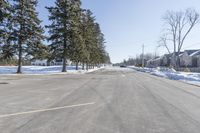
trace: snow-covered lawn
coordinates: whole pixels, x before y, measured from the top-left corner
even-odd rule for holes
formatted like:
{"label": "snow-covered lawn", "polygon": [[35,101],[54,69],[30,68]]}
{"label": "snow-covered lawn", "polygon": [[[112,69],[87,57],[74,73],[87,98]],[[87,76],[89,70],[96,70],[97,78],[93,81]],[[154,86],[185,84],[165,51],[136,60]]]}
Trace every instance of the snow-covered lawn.
{"label": "snow-covered lawn", "polygon": [[132,68],[138,71],[149,73],[152,75],[153,75],[166,78],[174,80],[178,80],[186,82],[192,84],[196,85],[200,85],[200,73],[184,72],[178,72],[173,69],[165,68],[159,68],[161,67],[153,68],[144,68],[132,66],[128,67],[131,68]]}
{"label": "snow-covered lawn", "polygon": [[[62,67],[63,66],[23,66],[22,69],[23,74],[52,74],[57,73],[55,74],[61,73]],[[17,70],[17,67],[15,66],[0,66],[0,74],[15,74]],[[76,67],[74,66],[67,66],[67,73],[73,74],[80,73],[85,73],[94,71],[99,69],[100,68],[91,69],[87,71],[85,70],[81,70],[81,67],[79,67],[79,70],[75,70]]]}

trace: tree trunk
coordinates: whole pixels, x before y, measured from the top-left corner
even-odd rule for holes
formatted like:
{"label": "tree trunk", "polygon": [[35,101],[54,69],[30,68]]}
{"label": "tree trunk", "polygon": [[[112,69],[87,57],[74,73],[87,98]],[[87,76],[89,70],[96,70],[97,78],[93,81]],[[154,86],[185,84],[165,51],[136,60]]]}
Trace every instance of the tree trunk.
{"label": "tree trunk", "polygon": [[19,49],[18,47],[19,52],[18,57],[19,58],[18,61],[18,66],[17,73],[19,74],[23,72],[21,71],[22,65],[22,45],[21,40],[20,38],[18,45]]}
{"label": "tree trunk", "polygon": [[[20,27],[18,39],[19,39],[18,42],[18,48],[19,52],[18,59],[19,57],[18,62],[18,66],[17,73],[19,74],[23,72],[21,71],[22,65],[22,39],[23,39],[21,35],[24,28],[23,29],[24,25],[23,26],[24,22],[22,22],[21,24],[20,22]],[[22,1],[20,1],[22,8],[20,12],[20,15],[23,16],[23,12],[24,2]]]}
{"label": "tree trunk", "polygon": [[66,37],[64,40],[64,46],[63,59],[63,65],[62,72],[66,72],[67,71],[66,68],[66,58],[67,50],[67,46]]}
{"label": "tree trunk", "polygon": [[180,67],[180,61],[179,54],[180,56],[180,51],[178,51],[178,54],[176,62],[176,67]]}
{"label": "tree trunk", "polygon": [[47,66],[50,66],[50,60],[47,61]]}
{"label": "tree trunk", "polygon": [[78,70],[78,60],[76,63],[76,70]]}
{"label": "tree trunk", "polygon": [[85,65],[83,61],[82,66],[82,70],[85,70]]}
{"label": "tree trunk", "polygon": [[174,68],[176,68],[176,63],[177,65],[176,60],[176,53],[174,52],[172,56],[172,62],[171,63]]}
{"label": "tree trunk", "polygon": [[62,72],[66,72],[67,71],[66,68],[66,57],[64,55],[63,59],[63,63]]}
{"label": "tree trunk", "polygon": [[88,63],[88,62],[86,62],[86,69],[88,72],[88,66],[89,68]]}

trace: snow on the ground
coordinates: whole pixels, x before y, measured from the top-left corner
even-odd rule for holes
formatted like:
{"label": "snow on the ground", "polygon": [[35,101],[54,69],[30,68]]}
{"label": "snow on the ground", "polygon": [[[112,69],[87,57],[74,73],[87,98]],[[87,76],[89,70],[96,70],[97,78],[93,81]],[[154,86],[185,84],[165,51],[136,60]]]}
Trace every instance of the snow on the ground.
{"label": "snow on the ground", "polygon": [[161,67],[153,68],[144,68],[132,66],[129,68],[132,68],[138,71],[149,73],[152,75],[153,75],[166,78],[174,80],[184,81],[185,82],[196,85],[200,85],[200,73],[184,72],[179,72],[173,69],[165,68],[159,68]]}
{"label": "snow on the ground", "polygon": [[[25,74],[53,74],[57,73],[55,74],[61,73],[62,67],[63,66],[22,66],[22,73]],[[79,70],[74,70],[77,68],[74,66],[67,66],[67,73],[71,74],[86,73],[95,71],[99,69],[100,68],[97,68],[91,69],[87,71],[85,70],[81,70],[81,67],[79,67]],[[0,66],[0,74],[15,74],[17,70],[17,66]]]}

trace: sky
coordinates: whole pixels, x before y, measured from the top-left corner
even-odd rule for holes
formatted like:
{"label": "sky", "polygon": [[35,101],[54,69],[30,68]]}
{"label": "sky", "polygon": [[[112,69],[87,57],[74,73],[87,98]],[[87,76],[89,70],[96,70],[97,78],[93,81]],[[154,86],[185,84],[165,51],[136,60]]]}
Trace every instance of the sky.
{"label": "sky", "polygon": [[[82,0],[82,8],[89,9],[93,12],[96,17],[96,21],[100,24],[103,34],[104,33],[106,41],[106,48],[111,58],[111,62],[114,63],[120,62],[131,57],[134,57],[142,53],[142,46],[144,43],[144,53],[150,53],[161,55],[167,53],[166,48],[156,48],[158,44],[159,37],[163,34],[163,30],[165,26],[162,18],[166,12],[166,11],[170,10],[177,11],[184,10],[188,8],[193,8],[200,13],[200,0]],[[182,50],[189,49],[200,49],[200,23],[192,30],[185,42]],[[47,25],[51,22],[48,21],[48,12],[45,8],[45,6],[54,6],[54,0],[39,0],[39,3],[37,9],[38,10],[40,19],[43,20],[43,25]],[[169,45],[171,52],[173,48],[171,44]]]}

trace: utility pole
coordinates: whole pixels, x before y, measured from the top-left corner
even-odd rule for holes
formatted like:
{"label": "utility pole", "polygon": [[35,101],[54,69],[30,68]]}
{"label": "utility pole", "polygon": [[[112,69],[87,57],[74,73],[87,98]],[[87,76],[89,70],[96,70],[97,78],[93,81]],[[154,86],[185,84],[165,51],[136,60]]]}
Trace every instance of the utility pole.
{"label": "utility pole", "polygon": [[142,46],[142,69],[144,66],[144,43]]}
{"label": "utility pole", "polygon": [[154,54],[155,58],[154,56],[155,60],[157,56],[157,51],[159,47],[158,45],[155,50],[155,56]]}

